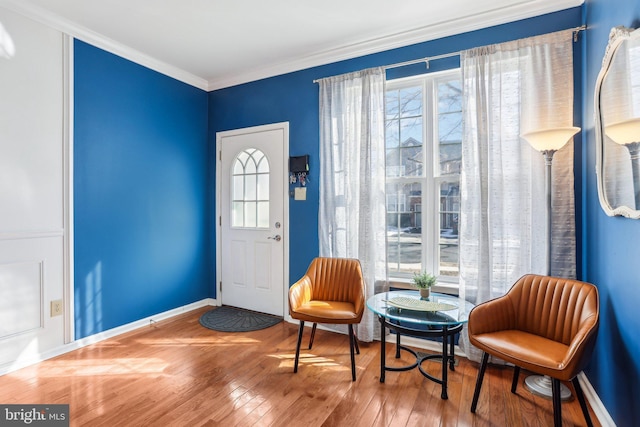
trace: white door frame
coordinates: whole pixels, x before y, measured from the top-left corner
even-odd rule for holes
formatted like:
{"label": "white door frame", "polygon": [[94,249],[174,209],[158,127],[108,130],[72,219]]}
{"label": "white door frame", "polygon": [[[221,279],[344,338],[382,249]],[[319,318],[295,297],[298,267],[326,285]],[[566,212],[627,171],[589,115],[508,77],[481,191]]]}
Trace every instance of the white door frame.
{"label": "white door frame", "polygon": [[226,131],[216,133],[216,188],[215,192],[216,208],[215,216],[216,228],[216,305],[220,307],[222,303],[221,292],[221,272],[222,268],[221,255],[221,226],[220,219],[222,212],[221,190],[222,176],[221,163],[222,141],[223,137],[235,136],[250,133],[263,132],[273,130],[282,130],[284,135],[283,148],[283,164],[285,170],[282,177],[283,211],[283,221],[284,223],[282,231],[283,239],[283,278],[284,282],[283,287],[283,318],[288,312],[289,270],[289,194],[288,168],[289,146],[289,122],[276,123]]}

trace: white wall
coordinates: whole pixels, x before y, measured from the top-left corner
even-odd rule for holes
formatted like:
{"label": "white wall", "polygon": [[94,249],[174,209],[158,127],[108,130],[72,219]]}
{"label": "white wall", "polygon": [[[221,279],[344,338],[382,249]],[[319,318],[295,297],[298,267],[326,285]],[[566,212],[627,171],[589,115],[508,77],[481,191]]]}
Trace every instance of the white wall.
{"label": "white wall", "polygon": [[64,344],[64,315],[52,317],[50,308],[52,300],[62,300],[65,293],[65,230],[66,222],[65,199],[67,187],[65,183],[65,82],[64,38],[62,33],[0,7],[0,22],[13,43],[16,51],[8,57],[0,57],[0,368],[31,359],[42,353]]}

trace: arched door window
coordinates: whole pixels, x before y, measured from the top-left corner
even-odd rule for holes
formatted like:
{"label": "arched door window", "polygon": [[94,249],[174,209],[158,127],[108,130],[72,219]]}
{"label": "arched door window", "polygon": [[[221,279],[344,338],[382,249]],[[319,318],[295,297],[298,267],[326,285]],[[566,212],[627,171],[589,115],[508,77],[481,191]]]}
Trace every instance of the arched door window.
{"label": "arched door window", "polygon": [[232,227],[253,228],[269,228],[269,161],[263,152],[254,148],[249,148],[242,151],[237,155],[232,168],[232,204],[231,223]]}

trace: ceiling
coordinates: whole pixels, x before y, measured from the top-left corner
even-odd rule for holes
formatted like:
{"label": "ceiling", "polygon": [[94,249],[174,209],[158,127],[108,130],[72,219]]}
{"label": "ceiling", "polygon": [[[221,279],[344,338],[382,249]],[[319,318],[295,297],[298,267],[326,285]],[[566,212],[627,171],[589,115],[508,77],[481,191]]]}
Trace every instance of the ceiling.
{"label": "ceiling", "polygon": [[394,2],[386,0],[326,0],[313,2],[304,0],[17,0],[0,0],[0,5],[52,26],[72,36],[206,90],[211,90],[350,58],[581,5],[584,0],[405,0]]}

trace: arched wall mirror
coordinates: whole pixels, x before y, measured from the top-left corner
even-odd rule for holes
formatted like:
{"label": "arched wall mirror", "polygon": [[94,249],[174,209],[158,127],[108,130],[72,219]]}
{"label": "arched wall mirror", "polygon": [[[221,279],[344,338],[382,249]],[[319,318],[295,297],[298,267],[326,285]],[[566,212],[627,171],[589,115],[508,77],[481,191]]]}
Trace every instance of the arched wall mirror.
{"label": "arched wall mirror", "polygon": [[636,219],[640,217],[640,31],[622,27],[616,27],[611,30],[608,44],[596,85],[595,95],[596,151],[598,192],[601,205],[608,216],[618,215]]}

